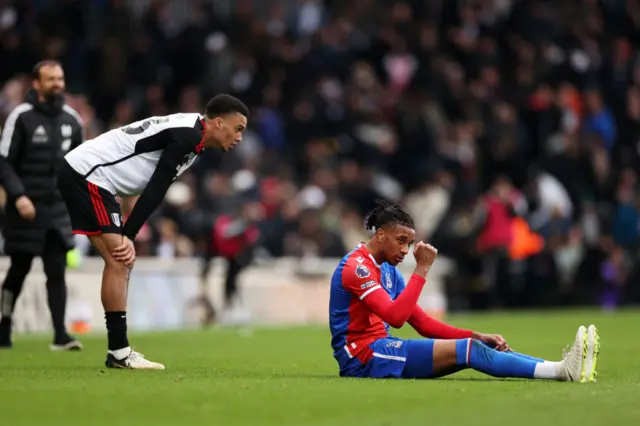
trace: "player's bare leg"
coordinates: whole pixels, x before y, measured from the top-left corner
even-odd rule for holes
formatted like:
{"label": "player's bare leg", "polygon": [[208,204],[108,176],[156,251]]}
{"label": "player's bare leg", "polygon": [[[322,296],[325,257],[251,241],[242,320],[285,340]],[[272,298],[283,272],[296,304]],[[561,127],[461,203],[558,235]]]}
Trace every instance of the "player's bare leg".
{"label": "player's bare leg", "polygon": [[594,351],[587,343],[587,330],[582,325],[578,330],[574,343],[562,361],[554,362],[546,361],[507,352],[501,352],[490,348],[478,340],[471,339],[449,340],[435,340],[433,351],[433,371],[435,376],[442,376],[461,369],[471,368],[494,377],[528,378],[564,381],[585,381],[585,361],[589,356],[589,351]]}
{"label": "player's bare leg", "polygon": [[91,242],[101,255],[105,262],[103,273],[101,292],[102,303],[104,307],[108,333],[109,349],[107,357],[106,366],[110,368],[147,369],[164,369],[163,365],[146,360],[142,355],[132,350],[128,343],[126,316],[127,296],[130,273],[133,263],[128,265],[124,262],[118,260],[113,256],[114,250],[123,244],[123,236],[118,234],[104,234],[90,237]]}
{"label": "player's bare leg", "polygon": [[433,371],[434,377],[441,377],[456,373],[467,368],[465,365],[457,365],[456,360],[456,340],[435,340],[433,351]]}
{"label": "player's bare leg", "polygon": [[113,251],[121,242],[123,237],[117,234],[102,234],[102,235],[89,237],[92,243],[102,256],[105,262],[102,279],[101,300],[104,308],[106,312],[121,311],[126,311],[128,281],[131,267],[114,259],[112,255]]}

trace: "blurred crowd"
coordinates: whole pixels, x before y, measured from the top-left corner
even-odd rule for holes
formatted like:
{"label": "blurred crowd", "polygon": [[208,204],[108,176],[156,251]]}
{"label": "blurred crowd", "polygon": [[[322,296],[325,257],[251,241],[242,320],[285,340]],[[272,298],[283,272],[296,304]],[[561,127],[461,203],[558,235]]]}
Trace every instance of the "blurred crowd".
{"label": "blurred crowd", "polygon": [[[447,286],[453,307],[525,306],[564,303],[597,303],[606,308],[640,301],[639,270],[634,266],[640,252],[640,2],[629,0],[191,0],[0,0],[0,123],[21,100],[30,83],[28,72],[36,60],[49,57],[63,62],[69,91],[68,102],[83,116],[87,138],[147,116],[199,111],[211,95],[225,91],[241,98],[252,110],[244,142],[230,153],[205,152],[195,166],[169,190],[164,204],[138,236],[139,255],[194,256],[224,252],[232,258],[250,244],[252,257],[340,257],[366,237],[362,219],[378,197],[404,204],[416,220],[419,239],[429,240],[458,265]],[[136,200],[124,200],[125,215]]]}

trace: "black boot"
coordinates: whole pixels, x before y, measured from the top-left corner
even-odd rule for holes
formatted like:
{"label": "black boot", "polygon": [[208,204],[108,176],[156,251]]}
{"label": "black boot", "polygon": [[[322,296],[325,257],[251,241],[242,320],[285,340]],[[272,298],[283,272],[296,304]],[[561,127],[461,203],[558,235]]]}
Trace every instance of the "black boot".
{"label": "black boot", "polygon": [[11,330],[12,326],[10,317],[3,317],[0,321],[0,349],[8,349],[12,348],[11,334]]}
{"label": "black boot", "polygon": [[52,345],[50,345],[50,350],[55,351],[80,351],[83,347],[80,341],[77,340],[65,332],[64,334],[56,335],[54,341]]}

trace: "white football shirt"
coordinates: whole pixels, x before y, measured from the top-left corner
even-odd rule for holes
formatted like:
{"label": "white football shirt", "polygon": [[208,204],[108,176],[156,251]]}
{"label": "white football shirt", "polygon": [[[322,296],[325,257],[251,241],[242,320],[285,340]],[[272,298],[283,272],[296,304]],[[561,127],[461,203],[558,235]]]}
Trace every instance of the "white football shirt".
{"label": "white football shirt", "polygon": [[[132,123],[128,125],[108,131],[95,138],[85,142],[67,154],[65,158],[69,165],[88,181],[116,195],[123,196],[135,196],[141,194],[161,163],[161,157],[166,165],[178,176],[191,166],[203,149],[203,135],[205,126],[203,117],[196,113],[179,113],[171,115],[152,117]],[[169,147],[171,151],[170,155],[162,155]]]}

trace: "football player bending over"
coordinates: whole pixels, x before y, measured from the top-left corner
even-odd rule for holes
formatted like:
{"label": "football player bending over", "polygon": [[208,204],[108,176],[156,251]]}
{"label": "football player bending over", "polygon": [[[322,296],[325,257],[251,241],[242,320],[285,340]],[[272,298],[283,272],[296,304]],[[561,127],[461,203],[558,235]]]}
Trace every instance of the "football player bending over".
{"label": "football player bending over", "polygon": [[[165,365],[147,360],[143,355],[133,350],[128,342],[126,311],[129,276],[136,257],[133,241],[143,224],[162,202],[172,182],[193,164],[205,149],[212,148],[227,151],[240,142],[247,125],[248,108],[239,100],[229,95],[218,95],[209,101],[203,113],[182,113],[148,118],[107,132],[80,145],[66,155],[58,177],[58,186],[65,201],[75,234],[85,234],[105,261],[102,280],[101,295],[108,334],[108,350],[105,363],[107,368],[164,370]],[[139,197],[125,224],[116,196]]]}

